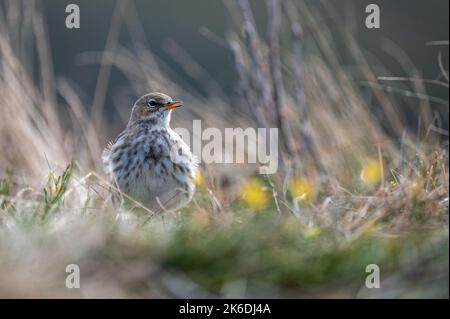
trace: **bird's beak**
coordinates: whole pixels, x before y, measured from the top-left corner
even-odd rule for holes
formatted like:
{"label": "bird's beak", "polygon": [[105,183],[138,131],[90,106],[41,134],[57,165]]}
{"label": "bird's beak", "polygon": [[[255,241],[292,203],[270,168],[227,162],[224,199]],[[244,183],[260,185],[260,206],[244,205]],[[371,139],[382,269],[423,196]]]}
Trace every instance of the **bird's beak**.
{"label": "bird's beak", "polygon": [[166,104],[162,107],[160,108],[163,110],[169,110],[177,108],[181,106],[182,106],[182,102],[180,101],[173,101],[175,102],[171,102]]}

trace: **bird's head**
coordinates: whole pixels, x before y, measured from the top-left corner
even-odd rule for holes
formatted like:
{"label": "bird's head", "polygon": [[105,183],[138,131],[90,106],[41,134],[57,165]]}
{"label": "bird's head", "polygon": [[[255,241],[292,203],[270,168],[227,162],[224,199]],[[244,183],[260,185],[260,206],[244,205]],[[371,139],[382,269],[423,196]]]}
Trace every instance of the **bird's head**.
{"label": "bird's head", "polygon": [[139,98],[135,103],[133,107],[131,116],[130,123],[134,123],[137,121],[144,121],[150,124],[154,125],[169,126],[171,110],[182,106],[182,103],[179,101],[175,101],[169,96],[162,93],[154,92],[145,95]]}

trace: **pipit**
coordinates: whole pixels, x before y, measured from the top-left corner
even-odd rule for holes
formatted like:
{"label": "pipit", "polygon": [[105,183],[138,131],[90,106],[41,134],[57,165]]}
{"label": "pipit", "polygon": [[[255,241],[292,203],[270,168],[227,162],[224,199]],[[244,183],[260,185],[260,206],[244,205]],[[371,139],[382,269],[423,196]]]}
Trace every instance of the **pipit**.
{"label": "pipit", "polygon": [[164,209],[175,210],[188,203],[191,199],[195,190],[194,180],[197,168],[197,163],[189,148],[177,133],[170,128],[171,111],[183,104],[162,93],[151,93],[143,96],[136,101],[132,109],[130,118],[126,128],[113,142],[109,143],[102,155],[104,169],[112,185],[135,200],[154,210]]}

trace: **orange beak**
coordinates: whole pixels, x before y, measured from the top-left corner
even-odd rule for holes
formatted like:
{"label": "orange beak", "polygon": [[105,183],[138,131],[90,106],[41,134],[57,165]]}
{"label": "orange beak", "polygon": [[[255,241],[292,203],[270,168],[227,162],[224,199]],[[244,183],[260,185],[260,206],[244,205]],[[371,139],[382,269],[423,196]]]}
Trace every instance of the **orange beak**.
{"label": "orange beak", "polygon": [[169,103],[165,105],[162,107],[160,108],[163,110],[169,110],[177,108],[182,106],[182,102],[180,101],[175,101],[170,103]]}

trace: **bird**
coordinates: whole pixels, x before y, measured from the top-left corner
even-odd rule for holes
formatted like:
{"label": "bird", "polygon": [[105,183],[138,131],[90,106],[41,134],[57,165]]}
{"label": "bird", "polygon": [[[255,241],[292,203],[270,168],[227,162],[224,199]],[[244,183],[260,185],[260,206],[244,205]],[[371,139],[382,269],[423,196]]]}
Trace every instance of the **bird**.
{"label": "bird", "polygon": [[170,126],[171,114],[173,110],[182,106],[182,102],[173,100],[170,96],[158,92],[154,92],[143,95],[134,103],[128,123],[125,129],[118,135],[114,141],[108,143],[102,154],[103,167],[110,184],[116,189],[152,210],[177,210],[189,203],[195,191],[195,182],[198,166],[196,158],[191,152],[188,146],[182,139]]}

